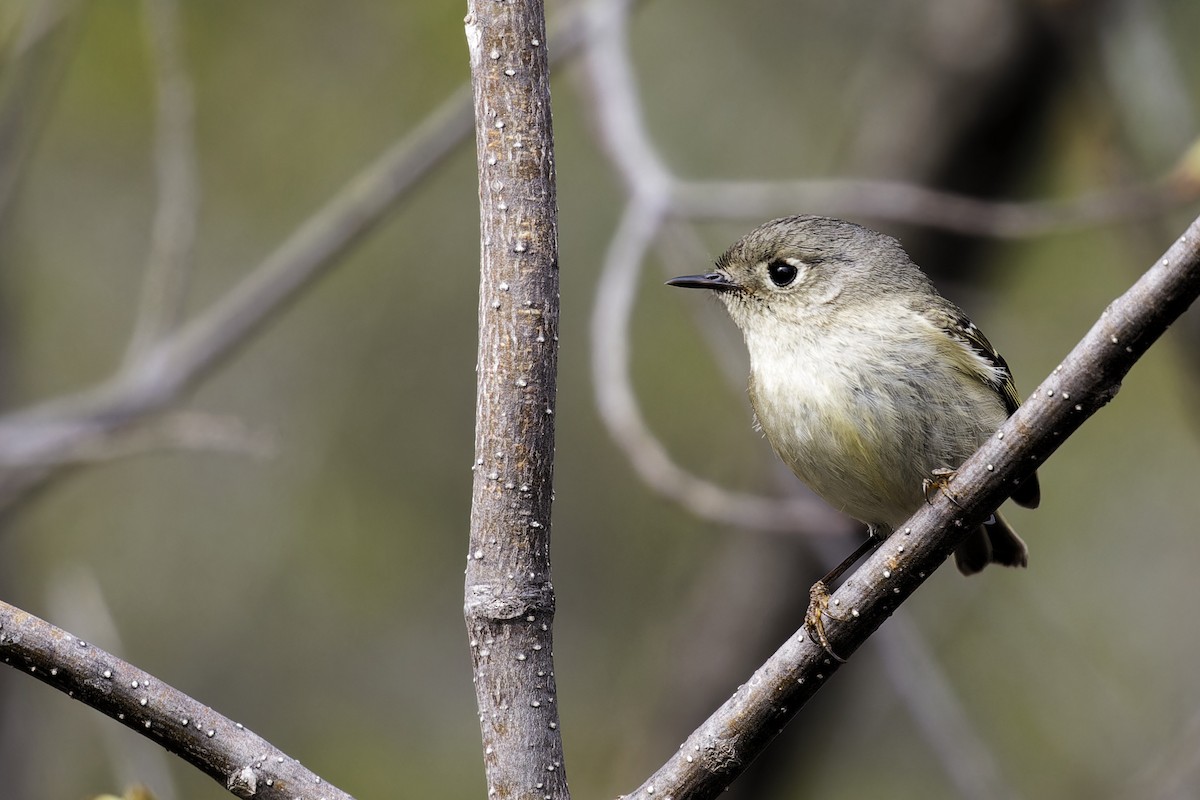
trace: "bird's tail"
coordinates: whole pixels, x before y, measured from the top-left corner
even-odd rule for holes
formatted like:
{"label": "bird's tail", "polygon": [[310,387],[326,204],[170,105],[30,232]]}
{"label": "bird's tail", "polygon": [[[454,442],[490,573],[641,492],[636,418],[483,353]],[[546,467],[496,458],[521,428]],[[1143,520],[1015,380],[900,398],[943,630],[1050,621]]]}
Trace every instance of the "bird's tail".
{"label": "bird's tail", "polygon": [[1001,515],[997,512],[994,516],[970,534],[956,549],[954,553],[957,568],[963,575],[969,575],[979,572],[990,563],[994,563],[1014,567],[1026,567],[1028,562],[1028,550],[1025,544]]}

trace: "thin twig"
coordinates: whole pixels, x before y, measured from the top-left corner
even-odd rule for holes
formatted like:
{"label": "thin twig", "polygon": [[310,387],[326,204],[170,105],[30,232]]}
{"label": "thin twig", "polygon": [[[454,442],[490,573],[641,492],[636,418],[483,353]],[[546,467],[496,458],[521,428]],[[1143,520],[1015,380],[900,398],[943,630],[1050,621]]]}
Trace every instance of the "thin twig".
{"label": "thin twig", "polygon": [[1019,796],[1005,779],[996,758],[972,723],[953,686],[909,615],[897,612],[890,625],[875,634],[876,649],[886,676],[893,688],[893,695],[913,719],[955,790],[955,796],[964,800],[1014,799]]}
{"label": "thin twig", "polygon": [[600,141],[627,184],[631,197],[606,253],[593,308],[591,338],[594,397],[603,422],[645,484],[699,516],[722,523],[785,533],[804,531],[835,533],[846,531],[846,520],[813,497],[779,500],[731,491],[680,468],[646,424],[631,383],[629,332],[638,279],[646,254],[667,219],[673,179],[644,131],[628,52],[625,29],[630,1],[592,2],[589,6],[595,32],[585,58],[589,88],[594,98],[597,124],[605,131]]}
{"label": "thin twig", "polygon": [[[0,417],[0,510],[44,484],[58,472],[54,465],[74,462],[73,450],[80,445],[167,408],[209,375],[292,301],[338,264],[340,258],[367,235],[399,201],[450,154],[472,131],[471,90],[466,84],[454,92],[403,139],[379,156],[214,304],[168,336],[142,349],[120,372],[90,389]],[[562,12],[554,29],[556,48],[551,61],[572,57],[593,33],[593,22],[577,4]]]}
{"label": "thin twig", "polygon": [[[686,307],[693,320],[693,326],[712,354],[726,383],[732,391],[739,394],[744,393],[749,372],[749,359],[741,335],[718,302],[701,303],[689,302]],[[664,225],[655,240],[655,252],[663,270],[664,281],[675,276],[696,272],[699,265],[712,263],[717,255],[704,247],[694,225],[687,221],[674,220]]]}
{"label": "thin twig", "polygon": [[602,420],[640,477],[647,485],[701,517],[726,524],[784,533],[840,534],[848,529],[848,521],[811,495],[779,500],[728,490],[678,467],[659,439],[651,433],[642,415],[630,379],[629,321],[636,295],[638,273],[653,236],[661,224],[662,210],[654,208],[652,199],[636,199],[627,208],[612,239],[602,268],[592,319],[591,345],[595,400]]}
{"label": "thin twig", "polygon": [[0,55],[0,195],[0,223],[4,220],[29,161],[34,146],[49,115],[52,97],[68,62],[78,34],[77,0],[46,0],[26,6],[19,27]]}
{"label": "thin twig", "polygon": [[155,170],[157,185],[157,201],[141,298],[132,335],[125,354],[126,364],[136,363],[138,357],[177,326],[183,312],[189,281],[199,209],[199,192],[193,125],[193,96],[190,78],[182,63],[178,0],[143,0],[144,22],[156,80]]}
{"label": "thin twig", "polygon": [[272,438],[260,431],[252,429],[238,417],[187,410],[165,412],[141,425],[111,431],[96,441],[82,442],[72,451],[73,460],[63,465],[77,466],[112,461],[159,452],[178,451],[221,453],[260,459],[272,456],[276,449]]}
{"label": "thin twig", "polygon": [[593,30],[584,58],[585,90],[592,96],[589,110],[598,138],[598,144],[623,180],[629,195],[669,203],[676,179],[650,138],[644,121],[628,44],[628,24],[633,0],[588,0],[587,10]]}
{"label": "thin twig", "polygon": [[1004,239],[1022,238],[1061,233],[1118,222],[1159,216],[1196,196],[1169,182],[1083,195],[1063,201],[990,201],[896,181],[860,179],[807,179],[795,181],[689,181],[676,184],[672,211],[696,219],[754,219],[816,209],[825,215],[863,217],[918,225],[951,232]]}
{"label": "thin twig", "polygon": [[[51,617],[63,620],[69,629],[91,631],[91,643],[115,653],[125,652],[118,628],[96,573],[89,565],[76,564],[58,567],[50,578],[46,592]],[[103,743],[119,785],[130,786],[139,784],[154,787],[154,800],[174,800],[179,795],[169,766],[173,760],[168,752],[158,747],[130,748],[124,738],[105,735],[110,731],[108,719],[97,715],[88,715],[97,732],[97,736]]]}
{"label": "thin twig", "polygon": [[164,409],[204,378],[297,296],[337,263],[337,259],[371,230],[387,209],[454,146],[444,138],[447,130],[470,123],[469,112],[464,116],[457,98],[453,98],[408,136],[365,170],[297,230],[241,282],[207,310],[146,351],[117,375],[89,390],[0,418],[0,500],[13,500],[8,484],[22,480],[22,467],[72,460],[72,450],[81,443]]}
{"label": "thin twig", "polygon": [[1200,784],[1200,708],[1193,708],[1191,713],[1181,726],[1165,739],[1165,748],[1154,751],[1147,764],[1133,777],[1128,788],[1122,795],[1128,797],[1156,798],[1156,800],[1180,800],[1195,797],[1195,787]]}

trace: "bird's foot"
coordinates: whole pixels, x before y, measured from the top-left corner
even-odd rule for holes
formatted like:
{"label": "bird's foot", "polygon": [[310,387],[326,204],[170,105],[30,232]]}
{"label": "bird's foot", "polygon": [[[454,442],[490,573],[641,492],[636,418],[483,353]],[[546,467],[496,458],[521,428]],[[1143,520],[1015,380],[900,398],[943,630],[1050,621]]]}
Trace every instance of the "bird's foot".
{"label": "bird's foot", "polygon": [[935,491],[940,491],[956,506],[961,507],[957,500],[948,490],[950,484],[957,475],[957,470],[945,468],[937,468],[932,471],[932,477],[922,480],[922,489],[927,504],[932,503],[930,496]]}
{"label": "bird's foot", "polygon": [[824,580],[814,583],[810,590],[810,603],[805,615],[805,625],[815,637],[817,641],[828,655],[839,663],[845,663],[845,659],[837,655],[832,649],[825,632],[822,618],[827,615],[835,619],[841,619],[829,612],[830,594]]}

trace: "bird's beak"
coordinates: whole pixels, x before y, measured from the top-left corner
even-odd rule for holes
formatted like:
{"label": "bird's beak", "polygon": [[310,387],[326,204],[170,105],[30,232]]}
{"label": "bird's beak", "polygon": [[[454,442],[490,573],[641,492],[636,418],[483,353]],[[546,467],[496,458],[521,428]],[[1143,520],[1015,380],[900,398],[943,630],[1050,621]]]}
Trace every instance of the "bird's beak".
{"label": "bird's beak", "polygon": [[736,289],[737,285],[724,274],[719,272],[711,272],[703,275],[688,275],[676,277],[666,281],[667,285],[689,288],[699,288],[717,291],[727,291]]}

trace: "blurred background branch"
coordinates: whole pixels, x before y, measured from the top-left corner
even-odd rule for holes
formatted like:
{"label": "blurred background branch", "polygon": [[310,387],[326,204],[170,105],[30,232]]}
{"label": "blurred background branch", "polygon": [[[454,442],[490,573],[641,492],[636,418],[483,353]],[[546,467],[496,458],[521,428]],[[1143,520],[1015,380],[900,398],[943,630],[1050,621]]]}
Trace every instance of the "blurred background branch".
{"label": "blurred background branch", "polygon": [[176,0],[144,0],[143,4],[147,40],[156,80],[155,164],[157,199],[151,233],[150,250],[141,300],[126,357],[127,362],[136,362],[136,357],[175,328],[182,314],[193,255],[195,232],[199,211],[199,194],[193,128],[194,109],[190,79],[181,62],[181,34],[179,28],[179,9]]}
{"label": "blurred background branch", "polygon": [[0,74],[0,161],[0,224],[3,222],[50,109],[50,101],[65,68],[67,55],[73,46],[78,26],[77,4],[72,0],[48,1],[29,5],[25,13],[9,11],[12,29],[0,47],[3,70]]}

